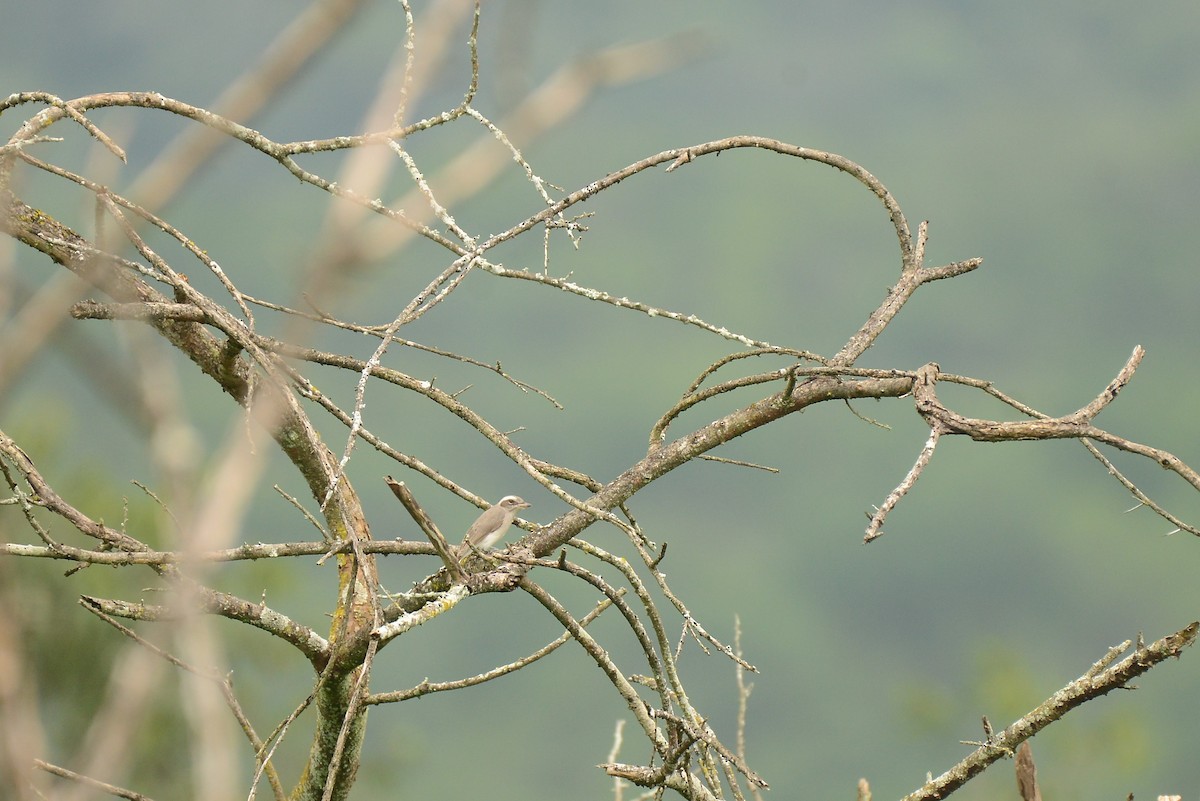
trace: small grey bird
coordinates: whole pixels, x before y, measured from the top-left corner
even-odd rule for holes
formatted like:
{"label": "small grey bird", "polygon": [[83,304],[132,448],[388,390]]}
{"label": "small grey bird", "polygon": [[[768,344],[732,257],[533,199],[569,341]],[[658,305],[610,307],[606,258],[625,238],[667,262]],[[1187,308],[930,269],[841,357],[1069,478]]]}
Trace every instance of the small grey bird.
{"label": "small grey bird", "polygon": [[472,549],[486,549],[500,541],[512,524],[518,510],[532,506],[516,495],[508,495],[482,513],[468,529],[464,542],[456,550],[454,557],[460,561],[471,553]]}

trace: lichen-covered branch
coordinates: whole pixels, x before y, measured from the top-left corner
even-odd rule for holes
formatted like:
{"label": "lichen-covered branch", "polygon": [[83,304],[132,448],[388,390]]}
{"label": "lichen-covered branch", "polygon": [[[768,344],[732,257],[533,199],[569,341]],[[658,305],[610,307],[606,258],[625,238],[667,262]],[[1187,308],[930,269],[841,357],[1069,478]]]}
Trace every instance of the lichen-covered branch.
{"label": "lichen-covered branch", "polygon": [[1017,746],[1083,703],[1106,694],[1115,689],[1126,688],[1129,682],[1171,657],[1178,657],[1184,649],[1194,644],[1200,622],[1193,623],[1148,645],[1139,642],[1133,652],[1117,663],[1099,670],[1091,669],[1055,693],[1021,718],[1015,721],[949,770],[928,782],[920,789],[904,797],[903,801],[935,801],[946,797],[997,760],[1012,756]]}

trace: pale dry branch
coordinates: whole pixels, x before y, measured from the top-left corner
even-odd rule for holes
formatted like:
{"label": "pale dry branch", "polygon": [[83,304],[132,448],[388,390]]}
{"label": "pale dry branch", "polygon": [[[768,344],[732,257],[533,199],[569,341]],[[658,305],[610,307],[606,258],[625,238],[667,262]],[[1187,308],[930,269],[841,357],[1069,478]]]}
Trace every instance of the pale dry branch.
{"label": "pale dry branch", "polygon": [[[21,493],[13,480],[9,478],[11,489],[19,495],[27,511],[34,505],[43,508],[65,520],[81,533],[102,542],[105,546],[132,553],[148,551],[148,546],[123,532],[112,529],[101,522],[95,521],[60,497],[43,477],[23,450],[4,432],[0,430],[0,456],[13,466],[30,488],[32,496]],[[61,547],[50,538],[47,532],[39,527],[35,527],[51,551]],[[30,515],[31,525],[35,522]]]}
{"label": "pale dry branch", "polygon": [[[420,26],[421,38],[417,38],[418,27],[407,2],[401,4],[405,17],[405,33],[381,79],[374,101],[364,114],[358,129],[370,131],[386,127],[401,128],[408,109],[426,92],[431,76],[441,73],[457,24],[473,4],[467,0],[442,0],[426,7]],[[311,249],[313,255],[302,271],[309,294],[323,298],[349,269],[362,270],[362,263],[372,258],[367,252],[375,235],[361,223],[367,210],[355,204],[331,204],[320,232]],[[363,195],[378,196],[388,182],[396,161],[385,148],[353,148],[337,178],[337,184],[354,187]],[[388,225],[387,229],[401,232],[405,242],[412,236],[410,229]],[[447,114],[444,124],[462,115],[462,104]],[[417,203],[401,201],[391,206],[412,210]]]}
{"label": "pale dry branch", "polygon": [[708,461],[753,469],[775,474],[782,472],[779,468],[755,463],[744,460],[723,457],[719,457],[708,454],[704,454],[697,458]]}
{"label": "pale dry branch", "polygon": [[[0,543],[0,555],[63,560],[84,563],[116,566],[139,565],[161,565],[250,561],[290,557],[340,555],[353,553],[352,544],[346,541],[332,546],[327,542],[290,541],[278,543],[250,543],[235,547],[208,551],[163,551],[159,550],[125,551],[81,549],[55,542],[49,545],[31,545],[19,543]],[[373,540],[362,545],[363,553],[379,555],[437,555],[432,546],[425,542],[397,540]]]}
{"label": "pale dry branch", "polygon": [[[1156,502],[1118,469],[1090,440],[1083,438],[1078,441],[1140,504],[1145,506],[1180,530],[1200,537],[1200,528],[1183,520]],[[979,389],[1016,410],[1030,417],[1040,419],[1051,419],[1050,415],[1045,414],[1002,392],[990,382],[962,376],[939,373],[939,380],[952,382]]]}
{"label": "pale dry branch", "polygon": [[860,165],[840,155],[814,149],[795,146],[772,139],[755,136],[738,136],[672,151],[652,157],[646,161],[663,157],[658,163],[671,160],[673,170],[702,156],[734,148],[760,148],[787,155],[824,164],[852,176],[870,190],[884,206],[895,231],[899,243],[904,270],[915,271],[922,265],[918,259],[924,254],[914,250],[911,232],[902,210],[890,191],[873,175]]}
{"label": "pale dry branch", "polygon": [[[496,125],[518,151],[570,117],[600,88],[644,79],[676,67],[696,52],[694,36],[668,37],[612,47],[582,58],[559,69]],[[495,136],[486,135],[460,150],[433,178],[445,203],[456,204],[481,192],[512,159],[495,146]],[[411,240],[412,231],[392,225],[377,224],[359,232],[352,242],[338,243],[341,248],[352,248],[357,260],[379,261],[396,253]],[[420,192],[414,189],[391,203],[392,207],[409,210],[411,220],[425,221],[415,210]],[[559,215],[545,221],[547,237],[552,228],[573,232],[573,226]],[[461,105],[446,117],[456,119],[468,111]]]}
{"label": "pale dry branch", "polygon": [[1016,747],[1085,702],[1102,696],[1116,689],[1127,688],[1129,682],[1169,658],[1180,656],[1183,650],[1194,643],[1200,624],[1195,622],[1148,645],[1140,644],[1126,658],[1098,672],[1092,669],[1068,684],[1038,706],[1011,724],[946,772],[930,780],[920,789],[904,797],[903,801],[930,801],[944,798],[998,760],[1010,756]]}
{"label": "pale dry branch", "polygon": [[[134,97],[91,96],[74,102],[85,108],[97,105],[147,105],[187,116],[222,131],[279,160],[300,179],[402,221],[455,254],[460,260],[431,286],[435,286],[475,264],[498,275],[536,280],[595,299],[698,326],[752,347],[771,348],[766,344],[705,323],[694,316],[670,312],[623,298],[618,298],[544,275],[508,270],[481,260],[482,253],[538,225],[559,217],[562,212],[634,174],[669,161],[677,163],[683,153],[689,161],[707,154],[748,147],[764,149],[785,155],[827,164],[858,179],[882,201],[897,233],[904,267],[898,288],[835,358],[834,363],[847,366],[870,345],[915,289],[928,281],[960,274],[976,268],[980,260],[970,260],[927,271],[912,261],[915,254],[907,224],[894,198],[882,183],[862,167],[841,156],[760,137],[732,137],[680,150],[664,151],[592,183],[512,227],[475,246],[472,237],[461,231],[461,246],[398,213],[392,213],[379,204],[307,172],[291,161],[287,146],[277,145],[256,132],[200,109],[147,92]],[[360,146],[374,140],[330,140],[330,148]],[[419,308],[410,303],[409,310],[397,317],[397,326]],[[380,141],[393,142],[402,137],[381,136]],[[452,219],[442,219],[448,226]]]}
{"label": "pale dry branch", "polygon": [[[964,434],[978,441],[1038,440],[1090,436],[1092,418],[1116,397],[1118,391],[1128,380],[1144,352],[1139,346],[1134,352],[1119,375],[1096,400],[1070,414],[1055,418],[1042,418],[1024,421],[993,421],[962,416],[946,408],[937,398],[935,387],[941,369],[935,362],[925,365],[916,371],[913,387],[914,402],[918,413],[929,422],[940,424],[947,433]],[[1200,483],[1193,484],[1200,490]]]}
{"label": "pale dry branch", "polygon": [[[662,623],[642,584],[632,570],[622,571],[642,605],[655,633],[656,641],[651,639],[640,617],[624,599],[624,588],[618,589],[597,574],[561,557],[556,563],[556,568],[581,579],[601,592],[608,600],[616,605],[636,639],[654,678],[654,688],[664,709],[670,708],[676,697],[678,678],[669,666],[671,658]],[[581,543],[576,539],[585,552],[619,569],[619,560],[593,546]]]}
{"label": "pale dry branch", "polygon": [[[988,382],[957,376],[943,376],[937,363],[927,364],[913,373],[913,393],[916,409],[930,426],[930,435],[913,467],[872,516],[863,541],[870,542],[881,536],[884,519],[912,487],[931,460],[939,438],[944,434],[966,435],[977,441],[993,442],[1019,440],[1078,439],[1135,497],[1178,526],[1189,531],[1194,529],[1161,508],[1116,469],[1089,440],[1095,440],[1125,451],[1146,457],[1181,477],[1195,488],[1200,490],[1200,474],[1171,453],[1125,439],[1094,426],[1091,421],[1111,403],[1131,380],[1144,355],[1144,350],[1138,345],[1112,381],[1090,402],[1072,413],[1059,417],[1050,417],[1000,392]],[[1033,419],[1017,421],[995,421],[962,416],[944,406],[937,397],[935,387],[938,380],[946,380],[983,390]]]}
{"label": "pale dry branch", "polygon": [[[513,442],[510,437],[453,395],[435,387],[428,381],[419,380],[393,369],[350,357],[291,346],[276,342],[274,347],[279,353],[327,365],[356,369],[422,395],[445,409],[475,429],[537,482],[561,500],[595,519],[601,519],[629,533],[627,524],[604,509],[589,506],[568,493],[553,481],[553,477],[562,477],[588,485],[586,478],[576,471],[532,458]],[[353,426],[353,417],[326,399],[310,384],[297,386],[302,395],[319,402],[347,425]],[[355,433],[382,449],[384,444],[365,434],[361,422]],[[457,493],[482,506],[484,501],[473,498],[467,493],[454,489]],[[445,479],[436,478],[446,487]]]}
{"label": "pale dry branch", "polygon": [[[570,631],[566,631],[560,636],[546,645],[522,658],[473,676],[457,680],[438,682],[432,682],[427,679],[407,690],[373,693],[364,698],[363,703],[369,705],[399,702],[438,692],[450,691],[478,685],[517,671],[549,655],[571,640]],[[593,610],[579,620],[579,625],[585,628],[602,613],[612,605],[613,601],[607,597],[598,602]]]}
{"label": "pale dry branch", "polygon": [[781,380],[790,372],[784,370],[777,370],[767,373],[748,376],[729,380],[702,390],[692,391],[687,394],[661,417],[652,428],[649,438],[650,448],[658,447],[666,438],[667,429],[671,422],[693,406],[715,397],[740,389]]}
{"label": "pale dry branch", "polygon": [[154,801],[151,797],[92,778],[40,759],[34,759],[34,766],[48,773],[106,793],[113,796],[131,801]]}
{"label": "pale dry branch", "polygon": [[690,801],[718,801],[718,797],[707,787],[701,778],[682,770],[669,771],[662,767],[651,767],[618,763],[607,763],[599,765],[610,776],[628,781],[639,786],[656,789],[661,788],[671,789]]}
{"label": "pale dry branch", "polygon": [[454,557],[451,547],[436,525],[420,505],[411,491],[403,482],[398,482],[390,476],[385,476],[385,483],[406,509],[430,542],[456,582],[462,582],[466,579],[458,559]]}
{"label": "pale dry branch", "polygon": [[[109,151],[123,162],[127,162],[127,155],[113,140],[86,117],[80,109],[57,96],[44,92],[20,92],[12,94],[0,102],[0,115],[6,110],[27,103],[41,103],[46,104],[57,110],[83,128]],[[50,115],[42,111],[26,122],[13,137],[14,144],[30,139]],[[2,182],[7,184],[7,176],[0,176],[6,179]]]}
{"label": "pale dry branch", "polygon": [[1095,440],[1124,451],[1145,457],[1177,475],[1194,488],[1200,490],[1200,474],[1172,453],[1126,439],[1094,426],[1091,421],[1101,410],[1115,399],[1118,393],[1131,377],[1144,352],[1139,346],[1133,353],[1123,369],[1096,399],[1073,413],[1057,418],[1043,417],[1022,421],[996,421],[965,417],[950,410],[938,400],[935,389],[939,374],[938,364],[932,363],[919,369],[913,385],[913,394],[917,410],[929,423],[942,426],[945,433],[966,435],[977,441],[987,442],[1060,439],[1066,438]]}
{"label": "pale dry branch", "polygon": [[[218,687],[225,703],[257,755],[263,753],[264,743],[258,735],[233,691],[232,676],[223,676],[213,670],[202,669],[179,658],[148,641],[104,612],[86,598],[80,599],[80,605],[150,653],[189,673],[204,679]],[[259,768],[265,772],[277,801],[285,801],[286,795],[274,765],[268,760],[261,761]]]}
{"label": "pale dry branch", "polygon": [[[426,129],[442,122],[440,118],[431,118],[404,128],[355,137],[337,137],[327,140],[279,144],[248,127],[208,110],[152,92],[108,92],[83,97],[66,103],[71,110],[80,112],[103,107],[136,107],[158,109],[192,120],[251,147],[274,159],[298,179],[413,229],[421,235],[461,256],[458,245],[427,226],[411,221],[403,212],[391,209],[378,200],[369,198],[302,168],[292,157],[300,153],[333,151],[372,144],[383,144],[394,139],[402,139],[417,131]],[[33,137],[62,117],[68,112],[53,108],[30,119],[31,124],[12,140],[14,145]]]}
{"label": "pale dry branch", "polygon": [[[744,763],[739,756],[722,743],[704,720],[689,720],[670,712],[652,709],[648,711],[652,717],[667,719],[679,726],[692,740],[703,743],[717,752],[721,761],[731,765],[749,781],[751,785],[764,789],[769,789],[767,782]],[[710,772],[708,776],[715,778]],[[706,756],[702,748],[701,753]]]}
{"label": "pale dry branch", "polygon": [[[253,316],[240,294],[219,265],[202,249],[174,226],[146,209],[121,196],[114,194],[103,185],[49,163],[44,162],[22,152],[20,158],[38,168],[78,184],[96,194],[98,207],[106,210],[116,221],[128,240],[135,245],[151,267],[138,270],[148,277],[166,283],[179,293],[187,281],[178,274],[156,253],[152,252],[124,217],[124,210],[128,210],[175,239],[209,270],[218,280],[235,301],[242,312],[248,325],[253,327]],[[95,255],[108,255],[102,250]]]}
{"label": "pale dry branch", "polygon": [[[582,579],[599,590],[617,606],[638,641],[651,676],[636,679],[659,695],[659,709],[646,709],[647,715],[669,721],[673,730],[684,737],[688,745],[681,750],[659,751],[665,765],[673,765],[687,754],[699,761],[705,780],[719,794],[719,770],[733,770],[747,777],[752,785],[766,786],[737,753],[723,745],[691,703],[676,666],[677,654],[672,653],[664,622],[646,587],[628,562],[586,542],[576,539],[571,542],[586,553],[615,568],[623,575],[642,605],[641,616],[620,598],[622,593],[598,575],[561,557],[553,563],[555,567]],[[737,796],[736,778],[730,774],[727,780]],[[653,641],[642,620],[643,614],[654,633]],[[684,631],[688,630],[691,616],[686,613]],[[682,711],[677,715],[673,711],[676,707]],[[739,656],[736,661],[746,664]],[[692,752],[690,744],[698,747]]]}
{"label": "pale dry branch", "polygon": [[255,604],[223,592],[204,588],[195,588],[198,608],[172,608],[167,606],[100,598],[91,596],[82,596],[83,602],[91,609],[119,618],[152,622],[174,621],[199,612],[216,615],[245,623],[271,634],[292,645],[316,665],[323,665],[328,661],[331,651],[330,643],[315,632],[261,603]]}
{"label": "pale dry branch", "polygon": [[[182,298],[206,311],[212,322],[233,341],[221,343],[199,324],[165,320],[151,321],[151,325],[257,417],[309,480],[311,490],[319,483],[324,493],[331,465],[328,453],[310,422],[296,404],[296,398],[283,387],[275,360],[243,335],[248,329],[224,309],[177,277],[171,285]],[[97,279],[98,253],[78,235],[10,196],[0,222],[9,234],[51,256],[65,266],[93,281],[118,301],[166,302],[166,298],[138,277],[140,270],[127,262],[113,259],[110,263],[131,267],[128,271],[104,268],[102,279]],[[326,511],[326,523],[341,537],[365,525],[356,497],[350,492],[339,493],[338,503]],[[272,381],[259,382],[250,366],[238,357],[245,350]],[[167,266],[143,243],[143,255],[160,265]],[[108,210],[121,222],[123,217],[115,202],[107,202]],[[136,244],[142,239],[126,225],[125,231]],[[169,280],[168,275],[156,269],[156,280]]]}
{"label": "pale dry branch", "polygon": [[[292,723],[313,703],[316,697],[316,689],[314,689],[280,722],[266,739],[264,746],[257,751],[255,755],[257,766],[251,785],[250,800],[255,797],[255,789],[262,777],[265,765],[270,764],[275,752],[288,732]],[[322,678],[318,680],[318,684],[323,681],[326,674],[323,670]]]}
{"label": "pale dry branch", "polygon": [[670,747],[666,737],[654,721],[650,709],[606,651],[554,597],[526,577],[520,579],[520,587],[546,608],[569,632],[595,662],[621,696],[656,752],[667,753]]}
{"label": "pale dry branch", "polygon": [[[563,410],[562,404],[544,390],[519,379],[505,371],[499,363],[487,363],[478,359],[422,343],[393,336],[392,343],[460,362],[489,371],[527,393],[531,392],[544,398],[557,409]],[[323,311],[307,312],[248,295],[242,295],[248,303],[277,311],[294,317],[377,338],[384,337],[387,326],[366,325],[340,320]],[[143,319],[138,304],[100,304],[93,301],[85,301],[72,306],[72,314],[78,317],[133,319]],[[263,338],[260,343],[268,349],[274,350],[278,344],[278,340]],[[181,318],[193,313],[180,311]]]}
{"label": "pale dry branch", "polygon": [[914,464],[901,482],[887,497],[871,516],[864,538],[864,543],[869,543],[883,534],[882,528],[887,515],[912,488],[932,459],[932,458],[943,429],[937,424],[931,426],[929,436]]}
{"label": "pale dry branch", "polygon": [[[749,698],[754,688],[754,684],[745,681],[745,673],[746,669],[741,646],[741,624],[740,617],[735,614],[734,619],[734,629],[733,652],[736,657],[735,664],[735,676],[738,702],[737,716],[736,752],[741,762],[746,763],[746,736],[748,717],[748,704]],[[761,790],[756,784],[750,784],[751,792],[756,801],[761,801],[762,797]]]}
{"label": "pale dry branch", "polygon": [[1200,528],[1183,520],[1163,507],[1138,487],[1127,477],[1091,442],[1086,438],[1079,441],[1106,469],[1111,475],[1137,499],[1140,505],[1145,506],[1173,525],[1175,529],[1185,531],[1196,536],[1200,536]]}
{"label": "pale dry branch", "polygon": [[[373,369],[378,366],[398,330],[404,325],[417,319],[426,311],[447,297],[465,278],[475,260],[474,254],[458,259],[414,298],[383,332],[381,340],[372,355],[362,367],[356,384],[354,406],[351,415],[351,424],[341,458],[336,472],[330,476],[330,482],[322,506],[332,497],[339,481],[343,479],[345,470],[358,439],[358,431],[363,426],[362,413],[364,408],[367,383]],[[429,202],[436,207],[436,202],[430,193]]]}
{"label": "pale dry branch", "polygon": [[308,511],[298,499],[284,490],[277,483],[271,487],[302,515],[310,524],[323,538],[327,542],[332,542],[332,538],[327,530],[316,518],[312,513]]}
{"label": "pale dry branch", "polygon": [[[627,297],[619,297],[603,291],[578,284],[566,278],[559,278],[540,273],[533,273],[526,269],[510,269],[481,259],[476,267],[499,277],[535,282],[591,301],[604,303],[615,307],[639,312],[651,318],[662,318],[697,328],[742,345],[766,351],[790,354],[794,349],[778,347],[708,322],[693,314],[687,314],[658,307]],[[485,243],[480,249],[488,248],[490,243]],[[489,246],[501,243],[497,241]]]}
{"label": "pale dry branch", "polygon": [[684,394],[685,397],[692,395],[700,388],[709,377],[725,366],[736,361],[743,359],[775,354],[782,355],[788,355],[801,359],[823,362],[823,358],[817,354],[801,350],[777,348],[769,349],[755,349],[729,354],[717,360],[704,369],[687,389]]}
{"label": "pale dry branch", "polygon": [[[273,101],[321,51],[326,44],[351,21],[364,4],[361,0],[315,0],[284,27],[272,43],[267,44],[258,63],[243,71],[211,104],[214,112],[229,119],[248,122]],[[180,191],[203,164],[209,160],[226,138],[218,131],[204,126],[184,130],[164,148],[133,183],[128,194],[148,207],[160,208]]]}
{"label": "pale dry branch", "polygon": [[376,628],[371,634],[371,640],[382,645],[452,609],[471,594],[469,587],[463,583],[452,584],[449,590],[436,599],[423,598],[417,611],[401,614],[398,618]]}
{"label": "pale dry branch", "polygon": [[[625,719],[619,719],[616,721],[613,738],[613,745],[609,753],[606,763],[615,763],[623,742],[623,735]],[[613,797],[614,801],[622,801],[623,797],[623,780],[619,777],[614,777],[613,790]]]}
{"label": "pale dry branch", "polygon": [[[867,379],[851,382],[838,380],[830,376],[820,376],[795,387],[790,395],[775,394],[754,402],[652,451],[594,494],[586,503],[591,508],[612,508],[626,501],[644,487],[681,465],[743,434],[819,402],[866,397],[901,397],[911,391],[912,380],[907,377]],[[591,517],[576,509],[535,533],[526,541],[536,555],[543,556],[560,547],[591,524]]]}

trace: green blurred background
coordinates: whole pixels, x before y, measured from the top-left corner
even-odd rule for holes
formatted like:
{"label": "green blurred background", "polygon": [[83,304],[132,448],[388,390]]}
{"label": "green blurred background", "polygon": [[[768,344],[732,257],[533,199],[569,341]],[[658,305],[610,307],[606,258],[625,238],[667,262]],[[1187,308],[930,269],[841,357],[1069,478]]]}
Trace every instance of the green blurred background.
{"label": "green blurred background", "polygon": [[[1051,415],[1074,410],[1099,393],[1138,343],[1149,351],[1136,379],[1098,424],[1197,463],[1196,187],[1200,177],[1200,10],[1192,3],[757,2],[563,3],[508,1],[484,4],[479,109],[496,119],[561,64],[596,49],[686,30],[704,40],[702,54],[666,75],[608,90],[523,152],[543,178],[570,190],[656,151],[747,132],[840,153],[867,167],[895,193],[912,223],[930,219],[929,264],[983,256],[980,271],[923,288],[860,365],[912,369],[926,362],[985,379]],[[749,760],[782,798],[848,798],[863,775],[882,799],[902,796],[965,755],[985,713],[999,728],[1081,673],[1110,646],[1143,631],[1153,639],[1199,618],[1194,585],[1197,542],[1141,509],[1077,443],[983,445],[950,439],[876,544],[861,545],[865,516],[908,471],[927,434],[906,400],[859,405],[891,430],[870,426],[842,407],[815,408],[726,446],[717,454],[779,467],[779,476],[705,462],[684,467],[636,498],[633,509],[652,538],[671,542],[668,575],[704,625],[726,641],[740,615],[747,658],[760,668],[750,701]],[[897,274],[897,248],[882,207],[862,186],[821,166],[745,150],[634,178],[586,205],[595,214],[578,253],[556,240],[550,270],[583,284],[702,317],[760,340],[831,354],[857,329]],[[405,335],[493,362],[557,397],[565,412],[477,372],[398,350],[390,364],[448,387],[476,384],[468,398],[534,454],[607,479],[642,454],[648,429],[706,365],[735,347],[687,328],[477,274],[465,288]],[[374,710],[356,798],[601,798],[611,791],[601,771],[622,706],[581,652],[569,645],[543,664],[477,690]],[[151,90],[204,106],[250,64],[299,7],[274,2],[8,4],[0,30],[0,93],[40,89],[66,97],[107,90]],[[1032,742],[1047,799],[1088,799],[1200,792],[1196,654],[1142,678],[1138,692],[1113,695],[1072,714]],[[152,515],[128,479],[153,482],[134,427],[115,400],[75,377],[94,352],[123,354],[111,323],[74,322],[14,386],[0,388],[0,425],[95,516],[119,520],[123,493],[139,514]],[[257,153],[228,147],[163,214],[211,253],[247,292],[272,295],[292,282],[330,202]],[[32,643],[55,760],[69,755],[103,664],[118,649],[113,635],[70,604],[80,592],[135,598],[144,581],[94,569],[68,580],[57,566],[5,562],[0,579],[21,583],[28,621],[53,623],[53,637]],[[404,30],[400,8],[382,1],[368,6],[254,127],[278,141],[353,133]],[[382,652],[374,690],[460,677],[521,656],[558,633],[527,596],[476,599]],[[368,399],[367,426],[487,497],[517,491],[535,504],[528,517],[546,523],[565,510],[449,416],[381,389]],[[270,729],[308,690],[308,668],[265,635],[224,623],[238,687],[260,731]],[[258,597],[323,631],[337,581],[331,568],[300,561],[225,568],[218,585]],[[117,192],[184,123],[154,112],[121,110],[94,115],[130,152],[130,167],[114,168],[78,132],[55,126],[66,141],[37,151],[60,164],[101,170]],[[365,322],[386,322],[445,260],[431,248],[349,274],[336,311]],[[447,531],[465,529],[475,511],[362,447],[349,467],[380,537],[415,536],[377,477],[405,477]],[[474,234],[501,230],[539,207],[516,169],[454,214]],[[688,650],[684,678],[718,730],[731,738],[735,699],[732,665]],[[240,539],[271,541],[312,537],[269,484],[302,493],[299,478],[276,463]],[[139,764],[134,786],[161,801],[188,797],[177,779],[187,752],[167,719],[154,759]],[[207,461],[237,410],[183,368]],[[1193,522],[1200,518],[1195,493],[1152,466],[1119,460],[1153,497]],[[41,256],[4,244],[4,289],[19,304],[53,269]],[[22,171],[26,196],[86,228],[92,214],[85,197]],[[437,113],[460,99],[468,71],[459,52],[410,116]],[[410,143],[430,171],[478,133],[470,121]],[[1016,798],[1010,765],[998,765],[958,797]],[[385,561],[385,583],[398,590],[433,568],[429,560]],[[503,253],[506,266],[540,268],[542,242],[537,234]],[[283,747],[285,776],[293,779],[309,733],[301,727]],[[348,401],[356,375],[316,373],[322,391]],[[945,392],[967,414],[1004,414],[971,394]],[[716,417],[720,404],[686,415],[674,432]],[[0,514],[6,537],[26,536],[13,509]],[[590,596],[549,580],[582,614]],[[0,118],[7,138],[30,108]],[[339,157],[323,157],[309,167],[332,175]],[[341,341],[365,359],[373,341]],[[613,532],[591,532],[601,544],[618,548]]]}

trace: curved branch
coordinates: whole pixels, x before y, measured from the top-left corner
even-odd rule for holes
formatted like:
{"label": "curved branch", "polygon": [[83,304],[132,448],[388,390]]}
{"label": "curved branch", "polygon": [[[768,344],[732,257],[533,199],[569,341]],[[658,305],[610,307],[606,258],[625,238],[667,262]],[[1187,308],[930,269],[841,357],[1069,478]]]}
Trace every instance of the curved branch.
{"label": "curved branch", "polygon": [[874,175],[858,164],[838,154],[792,145],[778,140],[757,136],[743,135],[721,139],[683,148],[670,149],[640,160],[587,185],[538,213],[505,231],[494,235],[480,244],[480,250],[485,252],[493,247],[553,218],[559,214],[634,175],[669,161],[673,170],[702,156],[740,148],[760,149],[828,165],[853,177],[865,186],[882,202],[896,232],[905,269],[916,269],[912,236],[900,206],[890,192]]}
{"label": "curved branch", "polygon": [[[190,119],[237,140],[274,159],[300,180],[367,208],[410,228],[421,235],[461,256],[466,252],[461,246],[429,227],[412,221],[401,211],[391,209],[378,200],[364,197],[314,173],[304,170],[293,160],[292,155],[306,152],[329,151],[402,139],[415,132],[446,121],[440,116],[404,127],[355,137],[337,137],[317,142],[279,143],[246,126],[202,108],[152,92],[106,92],[80,97],[35,115],[12,142],[17,145],[36,136],[55,122],[70,114],[67,109],[79,113],[95,108],[112,107],[130,107],[156,109]],[[0,112],[14,104],[0,104]],[[456,114],[460,116],[466,111],[460,107]]]}
{"label": "curved branch", "polygon": [[[47,104],[82,127],[108,150],[123,162],[128,162],[125,152],[100,129],[83,115],[79,109],[58,97],[45,92],[17,92],[0,101],[0,113],[7,109],[29,102],[38,102]],[[27,141],[37,135],[43,127],[42,120],[47,124],[51,121],[52,113],[42,112],[27,121],[13,138],[18,141]]]}
{"label": "curved branch", "polygon": [[[262,604],[253,604],[226,593],[199,587],[192,587],[198,598],[200,611],[239,621],[268,632],[293,645],[320,669],[328,659],[330,651],[329,643],[309,628],[300,624]],[[194,613],[192,609],[178,610],[142,602],[135,603],[84,595],[81,600],[90,608],[105,614],[126,619],[156,622],[172,620]]]}

